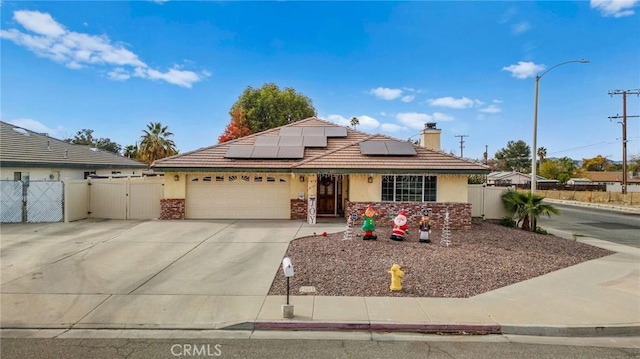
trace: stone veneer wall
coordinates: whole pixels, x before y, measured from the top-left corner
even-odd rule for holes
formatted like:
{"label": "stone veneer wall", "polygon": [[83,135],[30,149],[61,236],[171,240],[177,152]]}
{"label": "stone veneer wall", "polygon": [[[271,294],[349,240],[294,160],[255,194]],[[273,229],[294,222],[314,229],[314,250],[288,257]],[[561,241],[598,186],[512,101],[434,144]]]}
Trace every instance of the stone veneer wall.
{"label": "stone veneer wall", "polygon": [[185,219],[185,199],[161,199],[161,212],[160,219],[165,220],[180,220]]}
{"label": "stone veneer wall", "polygon": [[436,202],[421,203],[417,202],[354,202],[346,201],[346,205],[345,218],[356,211],[359,215],[369,204],[381,213],[376,222],[376,226],[386,227],[392,225],[392,219],[404,209],[407,214],[409,229],[417,228],[422,216],[421,211],[425,207],[430,209],[431,213],[430,219],[432,224],[432,229],[441,229],[444,223],[445,211],[449,210],[450,226],[451,229],[471,229],[471,224],[472,212],[470,203]]}
{"label": "stone veneer wall", "polygon": [[307,209],[308,203],[306,199],[291,199],[291,219],[307,219]]}

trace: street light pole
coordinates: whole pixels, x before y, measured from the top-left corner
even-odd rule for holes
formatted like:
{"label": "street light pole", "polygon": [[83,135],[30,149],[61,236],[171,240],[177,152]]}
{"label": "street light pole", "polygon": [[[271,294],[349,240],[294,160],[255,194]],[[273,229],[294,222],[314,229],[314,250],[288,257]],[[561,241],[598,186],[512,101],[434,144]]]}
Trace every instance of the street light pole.
{"label": "street light pole", "polygon": [[[538,98],[539,84],[540,78],[553,69],[562,65],[573,63],[582,63],[584,64],[589,63],[589,60],[582,59],[580,60],[574,60],[563,62],[553,66],[545,71],[541,74],[536,76],[535,84],[534,103],[534,122],[533,131],[532,154],[531,184],[531,193],[535,195],[537,178],[536,174],[537,170],[536,166],[537,162],[537,128],[538,106]],[[531,229],[535,231],[535,228]]]}

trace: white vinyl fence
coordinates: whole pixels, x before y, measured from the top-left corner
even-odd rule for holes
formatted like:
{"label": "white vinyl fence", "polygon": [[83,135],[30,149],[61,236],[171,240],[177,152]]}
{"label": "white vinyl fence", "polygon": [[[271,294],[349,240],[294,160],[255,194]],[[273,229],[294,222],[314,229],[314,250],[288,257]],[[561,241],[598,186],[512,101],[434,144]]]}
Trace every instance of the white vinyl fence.
{"label": "white vinyl fence", "polygon": [[484,219],[500,219],[511,214],[505,210],[500,197],[511,188],[507,187],[498,187],[488,186],[481,184],[474,184],[472,185],[468,185],[468,199],[472,206],[472,217],[480,217]]}

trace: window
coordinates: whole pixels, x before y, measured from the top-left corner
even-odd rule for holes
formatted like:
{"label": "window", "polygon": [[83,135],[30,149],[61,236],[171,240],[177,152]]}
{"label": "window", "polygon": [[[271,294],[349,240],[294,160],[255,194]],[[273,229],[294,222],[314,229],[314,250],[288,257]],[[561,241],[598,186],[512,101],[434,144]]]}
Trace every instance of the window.
{"label": "window", "polygon": [[398,176],[388,175],[383,177],[382,182],[382,201],[392,201],[399,202],[403,201],[412,202],[421,202],[436,201],[437,195],[437,176],[401,175]]}
{"label": "window", "polygon": [[21,181],[22,179],[22,173],[20,172],[14,172],[14,181]]}

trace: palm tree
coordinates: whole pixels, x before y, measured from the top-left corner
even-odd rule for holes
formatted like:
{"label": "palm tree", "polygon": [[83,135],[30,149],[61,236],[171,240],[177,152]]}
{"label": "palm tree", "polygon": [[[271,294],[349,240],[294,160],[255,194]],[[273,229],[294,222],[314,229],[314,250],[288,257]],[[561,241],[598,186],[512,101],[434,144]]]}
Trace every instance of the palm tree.
{"label": "palm tree", "polygon": [[510,211],[516,220],[516,226],[518,226],[522,223],[521,229],[535,231],[536,229],[537,218],[543,215],[560,214],[560,211],[554,207],[550,205],[542,203],[544,197],[528,192],[507,191],[501,198],[506,210]]}
{"label": "palm tree", "polygon": [[540,165],[543,163],[547,155],[547,151],[545,147],[541,147],[537,149],[537,154],[540,160],[539,160]]}
{"label": "palm tree", "polygon": [[354,130],[356,129],[356,126],[360,124],[359,121],[359,119],[357,117],[353,116],[350,121],[350,123]]}
{"label": "palm tree", "polygon": [[175,155],[177,152],[174,141],[170,138],[174,135],[167,130],[168,126],[162,126],[160,122],[155,123],[149,123],[147,126],[147,130],[143,130],[139,151],[139,156],[141,160],[147,163],[153,163],[155,160]]}
{"label": "palm tree", "polygon": [[133,159],[137,159],[139,155],[138,148],[137,144],[135,145],[129,145],[125,147],[124,152],[124,156]]}

